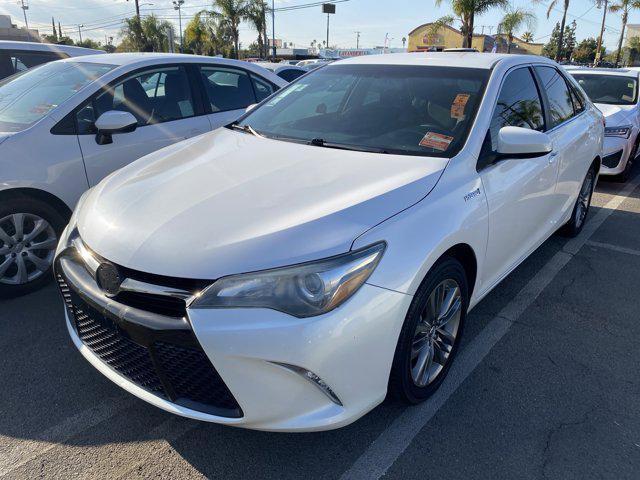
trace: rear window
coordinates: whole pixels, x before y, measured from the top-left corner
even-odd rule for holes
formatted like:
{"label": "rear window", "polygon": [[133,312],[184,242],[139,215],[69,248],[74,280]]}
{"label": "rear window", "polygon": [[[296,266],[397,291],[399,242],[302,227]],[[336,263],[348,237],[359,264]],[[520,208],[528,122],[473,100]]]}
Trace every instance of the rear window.
{"label": "rear window", "polygon": [[0,132],[15,132],[23,130],[37,122],[60,104],[68,99],[83,88],[115,67],[111,65],[75,62],[51,62],[0,81]]}

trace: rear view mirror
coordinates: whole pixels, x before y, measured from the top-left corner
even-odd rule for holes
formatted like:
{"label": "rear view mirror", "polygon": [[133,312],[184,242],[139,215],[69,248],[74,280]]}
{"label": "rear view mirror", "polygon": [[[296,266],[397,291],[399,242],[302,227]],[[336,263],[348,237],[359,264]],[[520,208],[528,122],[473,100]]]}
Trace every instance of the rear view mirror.
{"label": "rear view mirror", "polygon": [[98,132],[96,138],[96,142],[100,145],[109,144],[113,142],[112,137],[113,134],[126,133],[133,132],[137,127],[137,119],[130,112],[111,110],[104,113],[96,120],[95,125]]}
{"label": "rear view mirror", "polygon": [[507,126],[500,129],[498,133],[498,141],[497,152],[500,158],[510,159],[511,158],[532,158],[546,155],[553,150],[552,143],[550,137],[545,133],[530,129],[519,127]]}

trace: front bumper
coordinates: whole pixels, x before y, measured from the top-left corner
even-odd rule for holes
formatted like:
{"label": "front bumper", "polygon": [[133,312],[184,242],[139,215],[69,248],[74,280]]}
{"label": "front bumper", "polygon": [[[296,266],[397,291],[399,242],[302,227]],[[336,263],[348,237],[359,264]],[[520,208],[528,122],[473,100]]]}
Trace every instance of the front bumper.
{"label": "front bumper", "polygon": [[[600,175],[617,175],[623,172],[627,163],[630,154],[633,149],[634,136],[632,135],[629,139],[614,137],[605,137],[603,145],[603,161],[601,166]],[[619,152],[622,152],[618,162],[607,162],[607,156],[611,159],[616,157]]]}
{"label": "front bumper", "polygon": [[[278,431],[315,431],[341,427],[355,421],[382,401],[386,394],[388,378],[399,333],[412,297],[366,284],[344,305],[322,316],[301,319],[268,309],[191,309],[183,319],[173,318],[168,324],[165,316],[144,312],[156,329],[151,332],[140,326],[140,311],[107,298],[86,270],[77,270],[62,254],[56,261],[56,272],[69,290],[63,292],[67,306],[67,327],[75,345],[86,359],[102,373],[127,391],[156,406],[173,413],[195,419],[255,429]],[[152,350],[158,337],[188,349],[186,357],[191,358],[194,350],[204,353],[210,369],[204,377],[209,383],[203,386],[201,367],[181,366],[185,378],[200,370],[196,383],[187,393],[203,390],[214,391],[214,406],[168,392],[160,393],[130,374],[143,368],[134,354],[127,371],[117,368],[79,332],[77,310],[92,304],[95,312],[117,323],[129,341]],[[299,371],[312,372],[334,392],[340,402],[333,400]],[[165,364],[152,356],[152,362],[157,368],[163,384],[166,379]],[[172,352],[171,362],[184,363],[185,352]]]}

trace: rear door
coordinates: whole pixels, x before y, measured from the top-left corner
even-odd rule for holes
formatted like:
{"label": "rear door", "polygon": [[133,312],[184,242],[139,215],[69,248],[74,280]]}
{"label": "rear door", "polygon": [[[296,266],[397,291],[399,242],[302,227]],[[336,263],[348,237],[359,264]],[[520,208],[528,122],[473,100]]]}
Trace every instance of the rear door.
{"label": "rear door", "polygon": [[205,105],[212,130],[232,122],[245,113],[246,107],[261,101],[273,93],[275,89],[274,85],[261,77],[243,69],[216,65],[200,65],[199,69],[204,91]]}
{"label": "rear door", "polygon": [[[553,227],[551,221],[557,209],[554,199],[558,169],[555,153],[524,159],[504,159],[484,165],[479,163],[479,173],[484,187],[489,209],[489,237],[484,268],[485,282],[490,285],[499,280],[548,235]],[[497,148],[498,131],[505,126],[514,126],[542,131],[546,129],[542,98],[530,67],[519,67],[508,72],[503,81],[480,159],[493,157]]]}
{"label": "rear door", "polygon": [[534,70],[538,78],[546,105],[547,119],[549,126],[548,133],[552,140],[557,157],[558,167],[558,182],[555,195],[556,199],[556,210],[554,220],[559,223],[562,217],[568,210],[572,209],[582,182],[589,166],[595,157],[593,149],[594,145],[594,138],[597,134],[594,119],[585,114],[585,105],[575,89],[559,70],[551,66],[536,66]]}
{"label": "rear door", "polygon": [[[209,131],[210,125],[192,85],[192,79],[185,65],[171,65],[146,68],[127,75],[95,95],[79,109],[76,115],[78,130],[78,139],[82,152],[90,185],[94,185],[110,173],[149,153],[176,142]],[[113,144],[99,145],[96,141],[95,121],[103,113],[110,110],[128,111],[138,119],[138,128],[130,133],[113,134]]]}

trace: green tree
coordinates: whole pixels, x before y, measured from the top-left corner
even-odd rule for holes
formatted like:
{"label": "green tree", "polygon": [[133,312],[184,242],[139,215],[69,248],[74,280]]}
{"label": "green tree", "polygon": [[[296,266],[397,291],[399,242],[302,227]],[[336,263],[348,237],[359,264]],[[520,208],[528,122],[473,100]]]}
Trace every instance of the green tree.
{"label": "green tree", "polygon": [[209,28],[203,18],[202,12],[198,12],[194,17],[187,25],[184,34],[184,38],[185,48],[195,54],[202,55],[209,53],[210,41]]}
{"label": "green tree", "polygon": [[622,50],[622,45],[624,37],[625,30],[627,25],[629,12],[633,10],[640,9],[640,0],[618,0],[618,2],[614,3],[609,6],[609,11],[613,13],[622,13],[622,27],[619,39],[618,47],[615,62],[616,68],[619,64]]}
{"label": "green tree", "polygon": [[141,19],[137,16],[130,18],[124,20],[125,24],[121,31],[122,41],[117,50],[122,51],[163,52],[168,51],[168,32],[173,29],[172,24],[167,21],[160,20],[154,15],[149,15]]}
{"label": "green tree", "polygon": [[498,34],[506,35],[507,39],[507,53],[510,53],[511,46],[515,32],[520,29],[525,25],[530,29],[532,29],[536,22],[536,18],[534,14],[528,11],[518,8],[514,9],[509,9],[498,25],[497,30]]}
{"label": "green tree", "polygon": [[[557,41],[556,54],[553,58],[557,61],[561,60],[561,55],[564,50],[564,35],[566,20],[567,12],[570,4],[570,0],[552,0],[548,5],[547,14],[547,18],[549,18],[551,14],[552,10],[554,10],[561,1],[563,2],[563,13],[561,23],[560,23]],[[542,0],[535,0],[540,1]]]}
{"label": "green tree", "polygon": [[262,0],[251,0],[247,9],[246,18],[258,32],[257,43],[258,50],[257,55],[265,59],[268,55],[267,48],[268,43],[266,39],[266,9],[267,11],[266,3]]}
{"label": "green tree", "polygon": [[93,49],[101,49],[101,44],[91,39],[85,39],[81,42],[77,42],[76,45],[81,47]]}
{"label": "green tree", "polygon": [[627,65],[631,66],[635,66],[637,61],[640,59],[640,37],[631,37],[628,42],[628,47],[625,48],[626,53],[625,55],[628,59]]}
{"label": "green tree", "polygon": [[529,43],[533,42],[534,39],[533,34],[531,31],[527,31],[523,33],[521,37],[522,39],[525,43]]}
{"label": "green tree", "polygon": [[560,24],[557,23],[552,31],[551,36],[547,44],[543,47],[542,54],[550,58],[559,60],[566,59],[570,59],[576,44],[575,34],[576,22],[574,21],[571,25],[567,25],[564,30],[562,48],[559,48],[560,42]]}
{"label": "green tree", "polygon": [[[573,56],[573,60],[579,63],[588,64],[593,63],[595,60],[597,49],[597,40],[591,37],[581,41],[577,46],[574,51]],[[604,47],[603,49],[603,55],[604,53]]]}
{"label": "green tree", "polygon": [[[495,7],[507,8],[509,5],[509,0],[447,0],[450,4],[455,15],[458,16],[461,23],[461,31],[463,35],[463,48],[470,48],[472,44],[475,16],[483,14]],[[440,6],[444,0],[435,0],[435,5]]]}
{"label": "green tree", "polygon": [[248,18],[250,5],[247,0],[213,0],[213,10],[208,12],[210,16],[217,20],[219,29],[231,36],[234,45],[233,52],[233,58],[239,58],[239,25],[244,19]]}

